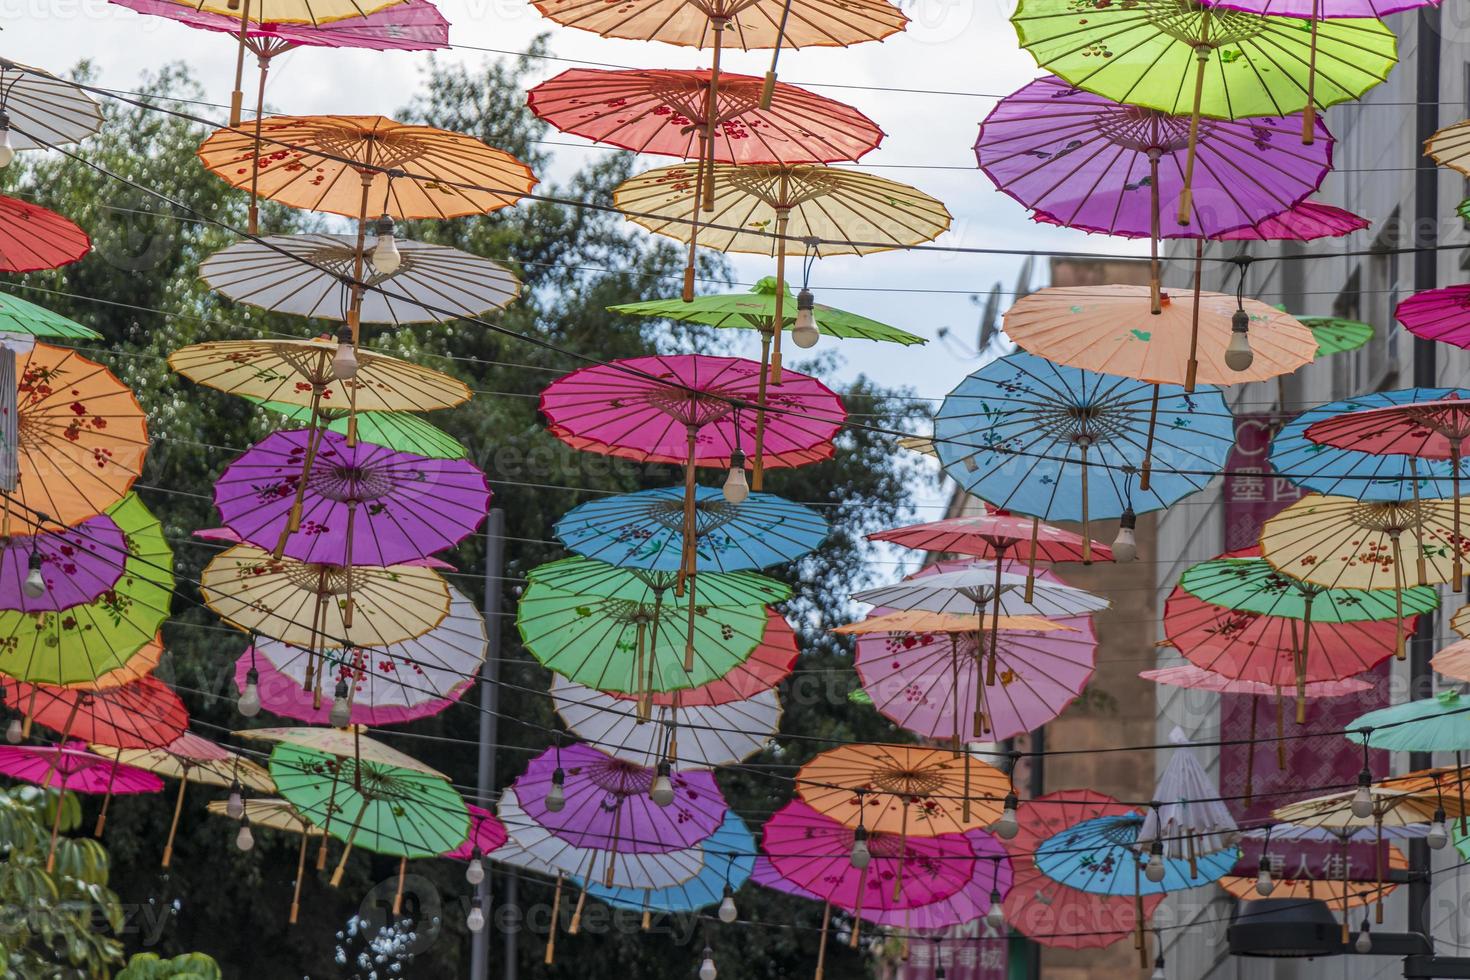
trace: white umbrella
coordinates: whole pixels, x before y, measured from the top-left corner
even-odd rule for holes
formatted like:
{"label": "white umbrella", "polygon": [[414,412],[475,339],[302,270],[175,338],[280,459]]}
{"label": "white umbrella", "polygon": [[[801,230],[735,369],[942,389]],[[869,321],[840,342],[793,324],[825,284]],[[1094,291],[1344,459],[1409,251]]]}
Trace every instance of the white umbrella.
{"label": "white umbrella", "polygon": [[557,675],[550,692],[555,707],[570,728],[587,741],[613,755],[650,768],[669,756],[671,736],[676,745],[673,763],[681,769],[706,768],[736,763],[763,748],[778,726],[781,714],[779,698],[774,690],[763,691],[749,699],[720,704],[676,707],[654,704],[651,718],[640,719],[638,700],[622,699],[574,683]]}
{"label": "white umbrella", "polygon": [[1139,843],[1160,841],[1168,857],[1189,860],[1194,874],[1196,858],[1221,851],[1234,845],[1238,832],[1238,827],[1227,806],[1219,799],[1218,783],[1207,775],[1180,729],[1174,728],[1170,740],[1177,746],[1155,786],[1154,798],[1159,804],[1150,809],[1138,834]]}
{"label": "white umbrella", "polygon": [[[213,254],[200,265],[200,277],[213,289],[236,301],[278,312],[343,321],[350,307],[356,236],[301,233],[239,242]],[[502,308],[516,299],[521,285],[513,273],[493,261],[445,246],[401,240],[395,242],[401,261],[395,272],[386,275],[373,268],[373,250],[368,250],[363,279],[369,287],[362,296],[361,322],[400,324],[423,322],[445,322]]]}
{"label": "white umbrella", "polygon": [[0,109],[8,119],[5,144],[12,150],[46,148],[56,145],[76,143],[101,129],[103,118],[99,104],[79,87],[45,71],[0,58]]}

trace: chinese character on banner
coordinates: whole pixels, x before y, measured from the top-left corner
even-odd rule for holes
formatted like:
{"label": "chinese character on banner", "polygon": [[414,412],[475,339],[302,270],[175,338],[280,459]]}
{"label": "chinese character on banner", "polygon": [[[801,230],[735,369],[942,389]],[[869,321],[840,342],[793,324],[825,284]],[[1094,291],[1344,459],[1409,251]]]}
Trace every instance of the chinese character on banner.
{"label": "chinese character on banner", "polygon": [[[1364,692],[1339,698],[1308,700],[1305,723],[1296,725],[1294,707],[1278,705],[1275,699],[1226,694],[1220,697],[1220,731],[1259,733],[1257,743],[1222,745],[1219,770],[1222,795],[1239,823],[1263,824],[1279,806],[1321,794],[1322,785],[1352,785],[1362,767],[1362,749],[1344,738],[1294,738],[1316,732],[1340,732],[1357,716],[1388,705],[1388,664],[1360,676],[1376,685]],[[1228,457],[1223,487],[1225,551],[1257,546],[1264,523],[1302,495],[1301,489],[1271,471],[1268,458],[1271,440],[1286,418],[1259,414],[1237,416],[1235,445]],[[1272,839],[1270,847],[1274,867],[1292,875],[1341,878],[1345,866],[1351,879],[1372,879],[1377,862],[1373,843],[1352,844],[1345,856],[1339,846]],[[1234,873],[1255,876],[1259,867],[1260,846],[1247,844]],[[1388,753],[1376,751],[1370,754],[1370,766],[1376,777],[1388,774]],[[1253,791],[1250,807],[1243,800],[1248,777]]]}
{"label": "chinese character on banner", "polygon": [[947,980],[1006,980],[1008,973],[1008,939],[991,935],[982,921],[975,921],[933,933],[927,938],[915,935],[910,938],[907,959],[898,965],[894,980],[932,980],[936,966],[943,965]]}

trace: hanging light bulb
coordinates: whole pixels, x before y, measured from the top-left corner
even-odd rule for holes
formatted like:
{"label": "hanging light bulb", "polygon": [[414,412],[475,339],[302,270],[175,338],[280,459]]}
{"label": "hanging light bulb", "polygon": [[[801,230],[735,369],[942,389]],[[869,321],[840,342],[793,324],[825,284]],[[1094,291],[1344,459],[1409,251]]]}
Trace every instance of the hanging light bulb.
{"label": "hanging light bulb", "polygon": [[791,333],[791,340],[798,348],[809,349],[816,344],[821,335],[814,316],[814,294],[804,286],[799,292],[797,298],[797,312]]}
{"label": "hanging light bulb", "polygon": [[337,333],[337,346],[332,359],[332,370],[335,378],[342,381],[349,381],[355,378],[359,367],[350,327],[344,326]]}
{"label": "hanging light bulb", "polygon": [[1372,777],[1370,771],[1365,768],[1358,775],[1358,786],[1352,798],[1350,806],[1352,814],[1359,819],[1365,819],[1373,815],[1374,807],[1374,802],[1371,790]]}
{"label": "hanging light bulb", "polygon": [[670,775],[671,766],[669,762],[666,760],[659,763],[656,770],[656,776],[651,785],[649,795],[651,800],[660,807],[666,807],[673,803],[674,797],[674,791]]}
{"label": "hanging light bulb", "polygon": [[547,810],[554,813],[561,812],[565,806],[565,795],[564,788],[565,774],[563,768],[557,767],[552,773],[552,785],[545,798],[544,805]]}
{"label": "hanging light bulb", "polygon": [[1373,947],[1370,931],[1370,926],[1366,914],[1354,943],[1354,948],[1357,953],[1362,954],[1366,954],[1370,953]]}
{"label": "hanging light bulb", "polygon": [[244,818],[245,810],[242,791],[239,781],[233,781],[227,800],[226,813],[229,818],[237,820]]}
{"label": "hanging light bulb", "polygon": [[738,912],[730,885],[727,883],[724,887],[723,897],[718,910],[718,916],[721,922],[728,924],[735,922],[738,917]]}
{"label": "hanging light bulb", "polygon": [[866,828],[860,826],[854,831],[852,847],[850,853],[850,864],[854,869],[861,870],[867,867],[871,859],[870,851],[867,843],[868,835]]}
{"label": "hanging light bulb", "polygon": [[42,561],[38,551],[32,550],[28,560],[28,573],[22,584],[22,590],[27,597],[34,599],[38,599],[44,596],[48,590],[42,571]]}
{"label": "hanging light bulb", "polygon": [[1013,792],[1007,794],[1004,800],[1002,814],[990,828],[997,836],[1007,840],[1014,839],[1019,831],[1017,816],[1018,797]]}
{"label": "hanging light bulb", "polygon": [[472,898],[471,907],[466,919],[466,926],[471,933],[478,933],[484,929],[485,919],[480,899],[477,895]]}
{"label": "hanging light bulb", "polygon": [[1446,815],[1443,809],[1436,809],[1433,819],[1426,837],[1426,843],[1431,849],[1438,850],[1443,848],[1448,842],[1448,835],[1445,821]]}
{"label": "hanging light bulb", "polygon": [[482,883],[485,877],[485,872],[480,849],[477,845],[473,850],[471,858],[466,867],[465,876],[468,883],[476,886]]}
{"label": "hanging light bulb", "polygon": [[394,223],[391,216],[384,213],[375,222],[376,243],[373,249],[371,261],[375,270],[385,276],[391,276],[401,267],[402,257],[397,245],[394,234]]}
{"label": "hanging light bulb", "polygon": [[993,888],[990,894],[990,905],[985,917],[987,925],[998,933],[1005,927],[1005,921],[1001,895],[997,889]]}
{"label": "hanging light bulb", "polygon": [[1167,980],[1167,976],[1165,970],[1165,962],[1162,953],[1155,958],[1154,969],[1149,980]]}
{"label": "hanging light bulb", "polygon": [[698,974],[699,980],[715,980],[718,972],[712,957],[712,949],[707,946],[703,949],[702,956],[702,962]]}
{"label": "hanging light bulb", "polygon": [[6,729],[6,739],[9,744],[18,744],[23,740],[24,732],[22,721],[19,717],[12,717]]}
{"label": "hanging light bulb", "polygon": [[243,717],[255,717],[261,709],[261,703],[258,686],[259,676],[257,669],[252,667],[246,672],[246,684],[237,703],[237,709]]}
{"label": "hanging light bulb", "polygon": [[334,699],[329,715],[329,721],[332,726],[338,728],[345,728],[351,723],[351,705],[349,701],[349,689],[345,679],[339,679],[334,690]]}
{"label": "hanging light bulb", "polygon": [[1232,318],[1232,334],[1224,355],[1225,364],[1233,371],[1242,372],[1250,369],[1254,358],[1248,335],[1249,315],[1244,309],[1237,309]]}
{"label": "hanging light bulb", "polygon": [[247,852],[253,849],[255,843],[248,819],[243,819],[237,834],[235,844],[240,851]]}
{"label": "hanging light bulb", "polygon": [[1163,881],[1166,875],[1166,869],[1163,859],[1163,846],[1161,841],[1155,840],[1150,844],[1150,853],[1145,870],[1145,876],[1150,882],[1157,883]]}
{"label": "hanging light bulb", "polygon": [[1271,871],[1271,863],[1269,857],[1262,855],[1255,887],[1257,894],[1263,897],[1269,896],[1274,890],[1275,886]]}
{"label": "hanging light bulb", "polygon": [[749,487],[745,471],[746,454],[737,447],[731,453],[729,473],[722,489],[724,499],[729,503],[738,504],[746,500],[749,494]]}
{"label": "hanging light bulb", "polygon": [[1137,559],[1136,525],[1137,519],[1134,510],[1128,505],[1119,517],[1119,524],[1118,531],[1111,548],[1115,562],[1131,562]]}
{"label": "hanging light bulb", "polygon": [[0,111],[0,169],[7,166],[14,160],[15,152],[11,145],[10,130],[10,119],[7,113]]}

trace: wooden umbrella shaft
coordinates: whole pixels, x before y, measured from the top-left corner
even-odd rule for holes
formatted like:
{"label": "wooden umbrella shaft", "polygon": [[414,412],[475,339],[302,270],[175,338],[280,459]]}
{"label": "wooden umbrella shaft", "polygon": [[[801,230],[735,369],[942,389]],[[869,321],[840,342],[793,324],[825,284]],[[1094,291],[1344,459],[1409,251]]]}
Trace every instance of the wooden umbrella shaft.
{"label": "wooden umbrella shaft", "polygon": [[706,116],[707,136],[705,150],[706,159],[701,165],[706,168],[707,176],[703,189],[703,210],[711,213],[714,209],[715,158],[716,128],[720,121],[718,117],[718,88],[720,71],[723,33],[726,25],[725,18],[712,18],[711,25],[714,31],[714,39]]}
{"label": "wooden umbrella shaft", "polygon": [[55,813],[51,830],[49,850],[46,865],[46,870],[48,874],[54,870],[56,850],[59,836],[59,829],[65,802],[65,789],[59,789],[56,801]]}
{"label": "wooden umbrella shaft", "polygon": [[563,876],[558,875],[556,880],[547,941],[543,958],[543,964],[548,965],[554,964],[555,942],[559,927],[560,907],[562,891]]}
{"label": "wooden umbrella shaft", "polygon": [[1320,16],[1320,0],[1313,0],[1312,12],[1310,20],[1310,39],[1306,101],[1302,115],[1303,125],[1301,139],[1302,145],[1312,145],[1314,141],[1316,118],[1315,85],[1318,39]]}
{"label": "wooden umbrella shaft", "polygon": [[407,857],[403,856],[400,860],[397,885],[393,905],[393,914],[395,917],[400,916],[405,884],[406,874]]}
{"label": "wooden umbrella shaft", "polygon": [[172,818],[169,834],[162,856],[161,866],[167,869],[170,865],[173,849],[179,824],[186,790],[188,783],[187,772],[185,772],[184,777],[181,781]]}
{"label": "wooden umbrella shaft", "polygon": [[1204,244],[1204,238],[1196,238],[1196,244],[1193,289],[1190,347],[1186,368],[1184,390],[1192,393],[1195,389],[1198,370],[1198,348],[1199,326],[1202,280],[1202,267]]}
{"label": "wooden umbrella shaft", "polygon": [[1150,148],[1148,155],[1150,168],[1151,234],[1151,263],[1150,274],[1151,314],[1161,315],[1161,269],[1159,255],[1159,247],[1161,236],[1161,209],[1159,184],[1159,159],[1161,151],[1157,148]]}
{"label": "wooden umbrella shaft", "polygon": [[289,914],[288,923],[293,925],[297,923],[299,915],[300,900],[306,868],[306,859],[308,844],[308,836],[303,828],[299,849],[297,871],[292,901]]}
{"label": "wooden umbrella shaft", "polygon": [[243,74],[245,53],[248,45],[248,30],[250,7],[250,0],[243,0],[240,22],[234,90],[231,97],[229,121],[230,127],[239,127],[241,120],[241,112],[243,97]]}
{"label": "wooden umbrella shaft", "polygon": [[1462,542],[1460,499],[1460,476],[1459,472],[1461,447],[1459,439],[1450,439],[1452,470],[1453,498],[1452,589],[1457,592],[1463,591]]}
{"label": "wooden umbrella shaft", "polygon": [[1148,491],[1151,485],[1152,455],[1155,439],[1160,393],[1160,388],[1159,384],[1154,384],[1152,392],[1149,418],[1146,439],[1145,451],[1139,483],[1140,491]]}
{"label": "wooden umbrella shaft", "polygon": [[345,840],[345,848],[331,876],[330,883],[334,888],[339,886],[345,873],[345,867],[352,850],[356,836],[362,820],[365,816],[371,801],[365,798]]}
{"label": "wooden umbrella shaft", "polygon": [[[247,230],[250,235],[257,235],[259,228],[259,195],[258,190],[260,170],[259,159],[262,142],[263,111],[264,93],[266,86],[271,54],[264,49],[258,56],[258,64],[259,72],[256,109],[253,125],[251,187],[248,214]],[[232,126],[239,126],[238,105],[232,105]],[[237,98],[240,81],[237,75]],[[248,11],[248,0],[245,5]],[[241,53],[243,59],[243,46]]]}
{"label": "wooden umbrella shaft", "polygon": [[1197,64],[1187,148],[1184,181],[1177,218],[1178,225],[1189,225],[1192,208],[1192,181],[1196,160],[1203,91],[1206,69],[1212,50],[1208,40],[1210,12],[1206,9],[1201,12],[1201,38],[1194,48]]}
{"label": "wooden umbrella shaft", "polygon": [[825,959],[831,912],[831,904],[828,900],[824,904],[820,940],[814,980],[823,980]]}

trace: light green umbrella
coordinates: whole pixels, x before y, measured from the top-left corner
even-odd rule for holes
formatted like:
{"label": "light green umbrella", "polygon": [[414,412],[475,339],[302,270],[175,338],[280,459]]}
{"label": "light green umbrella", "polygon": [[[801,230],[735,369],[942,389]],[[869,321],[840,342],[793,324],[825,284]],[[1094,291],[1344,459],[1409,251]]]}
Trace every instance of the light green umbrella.
{"label": "light green umbrella", "polygon": [[1316,356],[1320,358],[1326,355],[1349,352],[1363,347],[1374,335],[1374,329],[1370,324],[1343,318],[1328,316],[1297,316],[1297,320],[1309,328],[1318,344]]}
{"label": "light green umbrella", "polygon": [[[723,328],[755,329],[766,335],[771,335],[776,314],[776,277],[764,277],[749,292],[698,296],[688,303],[679,298],[613,306],[609,310],[630,315],[662,318]],[[863,316],[816,303],[812,309],[820,331],[834,337],[863,339],[909,345],[926,343],[926,339]],[[789,331],[796,322],[796,297],[787,286],[782,307],[782,327]]]}
{"label": "light green umbrella", "polygon": [[1429,613],[1439,608],[1438,590],[1425,585],[1403,589],[1403,609],[1399,611],[1392,591],[1348,588],[1329,588],[1301,581],[1279,572],[1260,556],[1227,556],[1193,564],[1181,575],[1180,586],[1198,599],[1230,609],[1319,623],[1343,623],[1397,619],[1404,615]]}
{"label": "light green umbrella", "polygon": [[[356,416],[356,437],[360,441],[431,458],[456,459],[465,458],[469,453],[464,445],[443,431],[412,414],[403,412],[358,412]],[[280,402],[252,399],[269,411],[277,413],[300,425],[309,425],[313,417],[311,407]],[[331,431],[344,435],[349,435],[349,411],[328,409],[317,413],[317,418]]]}
{"label": "light green umbrella", "polygon": [[[575,556],[540,565],[530,570],[526,575],[532,583],[584,596],[651,604],[659,594],[672,594],[677,591],[678,573],[623,567],[580,556]],[[750,571],[731,572],[701,572],[694,576],[698,581],[697,598],[701,605],[723,607],[761,606],[784,601],[792,596],[792,588],[784,582]]]}
{"label": "light green umbrella", "polygon": [[1128,2],[1057,0],[1021,0],[1012,19],[1022,44],[1042,66],[1075,86],[1116,101],[1192,118],[1178,221],[1188,223],[1191,205],[1190,187],[1201,116],[1228,119],[1285,115],[1304,111],[1302,142],[1311,143],[1315,126],[1315,109],[1358,98],[1385,79],[1397,61],[1395,34],[1375,18],[1310,19],[1259,15],[1202,5],[1192,0],[1135,0]]}
{"label": "light green umbrella", "polygon": [[161,525],[133,493],[104,511],[123,532],[127,553],[105,556],[123,564],[122,575],[112,588],[93,601],[53,612],[31,613],[15,610],[0,611],[0,673],[28,682],[61,685],[87,684],[112,671],[124,668],[132,654],[154,639],[158,629],[169,616],[174,583],[173,554],[163,535]]}
{"label": "light green umbrella", "polygon": [[1414,700],[1369,712],[1356,718],[1345,727],[1346,738],[1360,745],[1364,740],[1363,729],[1370,729],[1365,739],[1369,747],[1397,751],[1420,752],[1447,751],[1460,752],[1470,750],[1470,696],[1462,695],[1458,689],[1452,688],[1441,691],[1433,697]]}
{"label": "light green umbrella", "polygon": [[97,340],[104,339],[101,334],[72,320],[9,293],[0,292],[0,333],[17,334],[46,339]]}

